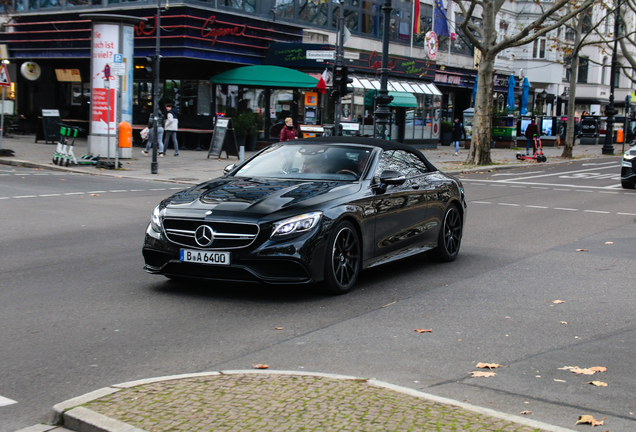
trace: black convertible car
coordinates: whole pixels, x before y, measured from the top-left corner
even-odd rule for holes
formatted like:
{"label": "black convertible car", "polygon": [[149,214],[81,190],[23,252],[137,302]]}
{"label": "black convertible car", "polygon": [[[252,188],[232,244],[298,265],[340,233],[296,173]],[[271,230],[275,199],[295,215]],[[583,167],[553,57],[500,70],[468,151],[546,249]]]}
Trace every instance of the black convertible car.
{"label": "black convertible car", "polygon": [[419,151],[397,142],[363,138],[327,137],[289,141],[272,145],[237,166],[229,165],[224,176],[195,186],[166,198],[154,210],[146,232],[143,250],[146,271],[173,279],[198,278],[214,280],[297,284],[321,281],[331,293],[344,294],[352,288],[361,270],[426,251],[440,261],[453,261],[459,252],[466,215],[466,204],[463,187],[460,181],[437,170]]}

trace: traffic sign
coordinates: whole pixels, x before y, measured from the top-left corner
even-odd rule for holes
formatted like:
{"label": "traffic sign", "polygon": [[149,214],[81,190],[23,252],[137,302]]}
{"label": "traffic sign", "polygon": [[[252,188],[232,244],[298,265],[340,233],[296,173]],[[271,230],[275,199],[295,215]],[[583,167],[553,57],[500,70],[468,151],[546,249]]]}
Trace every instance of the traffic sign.
{"label": "traffic sign", "polygon": [[114,58],[114,63],[123,63],[123,54],[114,54],[113,60]]}
{"label": "traffic sign", "polygon": [[335,59],[335,51],[331,50],[307,50],[306,53],[306,58],[309,60],[313,59],[316,60],[331,60]]}
{"label": "traffic sign", "polygon": [[0,69],[0,86],[6,87],[10,87],[11,86],[11,82],[7,68],[5,63],[2,63],[2,67]]}
{"label": "traffic sign", "polygon": [[107,64],[106,64],[103,71],[105,79],[109,79],[111,74],[111,70],[109,65]]}
{"label": "traffic sign", "polygon": [[126,64],[124,63],[111,63],[110,66],[111,74],[120,76],[122,75],[126,75]]}

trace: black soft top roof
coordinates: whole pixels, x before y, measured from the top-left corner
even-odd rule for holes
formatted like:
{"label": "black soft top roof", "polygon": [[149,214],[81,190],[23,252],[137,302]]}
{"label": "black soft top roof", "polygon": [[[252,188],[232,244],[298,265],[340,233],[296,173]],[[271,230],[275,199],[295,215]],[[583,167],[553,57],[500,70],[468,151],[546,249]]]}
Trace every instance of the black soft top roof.
{"label": "black soft top roof", "polygon": [[325,137],[307,138],[300,140],[290,140],[285,143],[292,144],[302,142],[303,145],[312,143],[319,144],[327,144],[331,143],[336,144],[357,144],[378,147],[385,151],[388,150],[404,150],[416,154],[426,165],[431,171],[437,171],[436,167],[430,163],[424,155],[420,151],[413,147],[393,140],[385,140],[367,137],[352,137],[329,136]]}

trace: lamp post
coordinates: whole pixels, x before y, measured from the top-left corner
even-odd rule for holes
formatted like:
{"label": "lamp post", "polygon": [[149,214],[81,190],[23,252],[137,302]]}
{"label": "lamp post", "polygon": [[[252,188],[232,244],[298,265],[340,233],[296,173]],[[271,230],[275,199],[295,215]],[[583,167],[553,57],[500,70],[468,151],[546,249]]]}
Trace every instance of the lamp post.
{"label": "lamp post", "polygon": [[392,9],[392,0],[385,0],[382,9],[384,15],[383,36],[383,43],[381,67],[379,70],[380,74],[380,88],[379,93],[375,98],[376,103],[375,118],[375,137],[381,139],[387,139],[387,129],[388,119],[390,115],[390,111],[388,105],[394,98],[388,94],[388,75],[389,71],[388,67],[389,47],[390,15]]}
{"label": "lamp post", "polygon": [[615,78],[617,67],[617,51],[619,27],[620,11],[620,0],[618,0],[615,12],[614,35],[614,45],[612,57],[610,85],[609,104],[605,111],[607,117],[606,124],[606,130],[605,141],[602,150],[602,154],[606,155],[614,154],[613,139],[614,113],[615,115],[614,102],[614,92],[616,83]]}
{"label": "lamp post", "polygon": [[156,43],[154,61],[154,78],[153,101],[153,117],[154,121],[153,130],[152,156],[151,169],[151,174],[158,174],[158,164],[157,160],[158,146],[159,144],[158,139],[159,99],[159,80],[160,72],[159,74],[160,60],[160,40],[161,6],[161,0],[157,0],[156,19]]}

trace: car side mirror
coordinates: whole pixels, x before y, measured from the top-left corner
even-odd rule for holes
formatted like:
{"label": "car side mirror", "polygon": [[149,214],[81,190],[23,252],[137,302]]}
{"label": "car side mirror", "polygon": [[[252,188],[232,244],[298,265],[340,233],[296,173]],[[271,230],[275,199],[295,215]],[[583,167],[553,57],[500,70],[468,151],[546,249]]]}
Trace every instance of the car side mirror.
{"label": "car side mirror", "polygon": [[384,185],[400,185],[406,182],[406,176],[397,171],[390,170],[386,170],[381,173],[380,178],[380,183]]}
{"label": "car side mirror", "polygon": [[230,164],[225,167],[223,171],[223,174],[226,175],[233,170],[236,166],[235,164]]}

